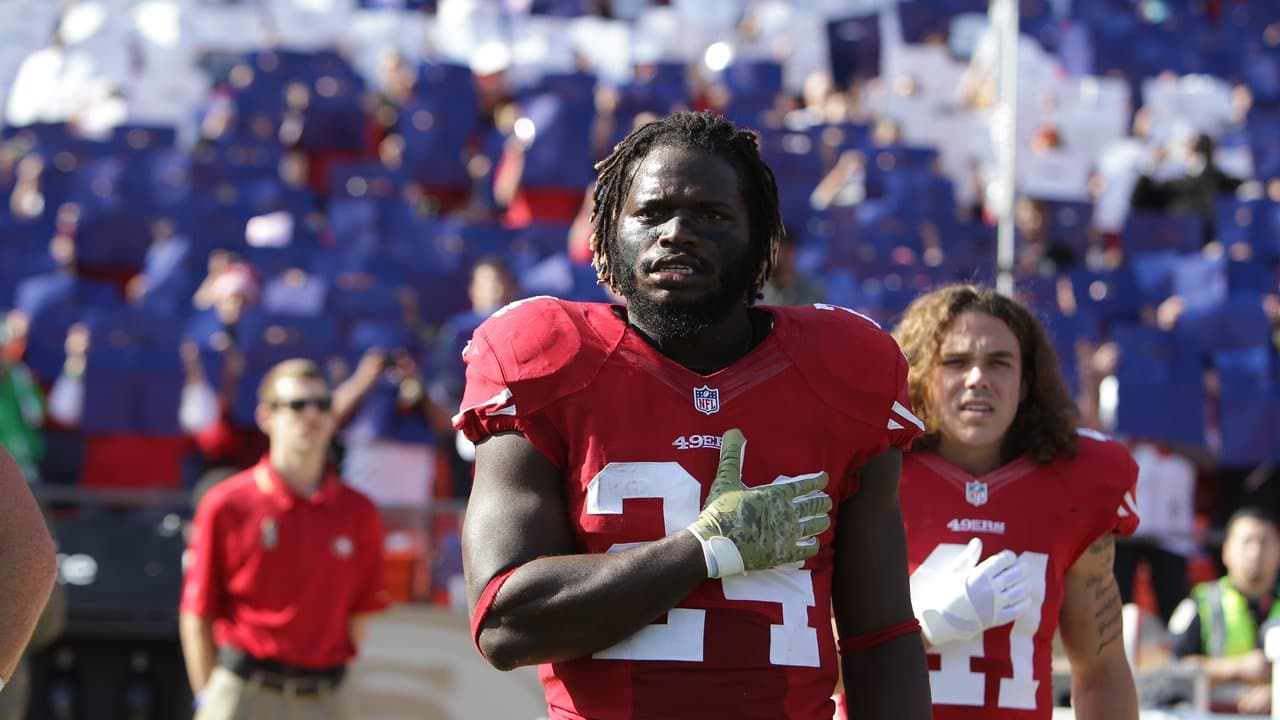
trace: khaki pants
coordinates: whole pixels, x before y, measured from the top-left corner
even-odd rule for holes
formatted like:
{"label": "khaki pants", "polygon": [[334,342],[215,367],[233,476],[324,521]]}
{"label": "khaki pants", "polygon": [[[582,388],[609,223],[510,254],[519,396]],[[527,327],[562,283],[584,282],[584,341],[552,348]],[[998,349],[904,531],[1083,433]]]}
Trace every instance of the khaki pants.
{"label": "khaki pants", "polygon": [[215,667],[193,720],[346,720],[347,716],[344,695],[340,687],[331,691],[323,690],[316,694],[298,695],[287,688],[283,691],[263,688],[257,680],[245,680],[223,667]]}

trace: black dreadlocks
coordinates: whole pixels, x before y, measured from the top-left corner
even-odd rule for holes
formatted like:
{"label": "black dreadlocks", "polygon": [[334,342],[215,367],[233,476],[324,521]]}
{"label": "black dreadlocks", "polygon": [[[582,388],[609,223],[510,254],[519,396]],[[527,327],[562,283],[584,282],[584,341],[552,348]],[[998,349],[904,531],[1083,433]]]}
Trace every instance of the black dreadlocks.
{"label": "black dreadlocks", "polygon": [[598,279],[616,292],[621,288],[612,259],[617,241],[618,216],[640,162],[654,147],[671,146],[701,149],[725,160],[736,169],[742,186],[743,199],[748,211],[751,252],[748,263],[758,269],[747,304],[755,302],[772,271],[780,238],[783,232],[774,174],[761,158],[755,134],[737,128],[722,116],[709,111],[697,112],[679,112],[662,119],[650,122],[633,131],[616,146],[611,154],[595,166],[599,174],[593,197],[594,203],[591,220],[596,225],[590,243]]}

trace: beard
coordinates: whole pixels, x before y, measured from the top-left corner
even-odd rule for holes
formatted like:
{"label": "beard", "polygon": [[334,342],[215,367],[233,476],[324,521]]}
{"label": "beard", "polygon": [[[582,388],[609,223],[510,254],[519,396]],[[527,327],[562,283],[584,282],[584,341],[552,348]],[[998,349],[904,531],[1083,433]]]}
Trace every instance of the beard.
{"label": "beard", "polygon": [[642,326],[664,339],[687,340],[710,328],[744,303],[754,277],[747,266],[748,257],[725,258],[718,276],[718,288],[698,298],[687,300],[660,299],[638,288],[636,266],[638,261],[631,257],[622,270],[618,291],[627,301],[627,311],[634,323]]}

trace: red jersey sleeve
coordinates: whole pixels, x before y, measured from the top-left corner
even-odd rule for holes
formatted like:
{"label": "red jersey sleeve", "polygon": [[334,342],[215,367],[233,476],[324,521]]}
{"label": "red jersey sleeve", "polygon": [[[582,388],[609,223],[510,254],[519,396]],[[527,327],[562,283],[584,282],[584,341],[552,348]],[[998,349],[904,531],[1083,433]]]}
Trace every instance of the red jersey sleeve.
{"label": "red jersey sleeve", "polygon": [[473,443],[498,432],[519,431],[558,468],[566,467],[566,442],[546,410],[558,400],[589,385],[613,347],[594,330],[580,304],[562,302],[553,298],[539,297],[513,303],[497,312],[478,327],[463,353],[466,370],[466,384],[460,411],[452,423]]}
{"label": "red jersey sleeve", "polygon": [[900,448],[904,452],[909,450],[916,439],[925,432],[925,424],[914,414],[908,387],[908,362],[893,340],[888,340],[894,345],[893,349],[896,365],[896,379],[895,384],[896,394],[887,413],[886,429],[888,433],[888,446]]}
{"label": "red jersey sleeve", "polygon": [[222,535],[220,529],[225,509],[221,493],[213,492],[200,503],[192,523],[188,544],[183,556],[184,574],[180,610],[210,620],[218,615],[221,608],[221,588],[225,585],[219,580],[224,560],[218,540]]}
{"label": "red jersey sleeve", "polygon": [[383,581],[385,533],[381,515],[375,506],[366,499],[360,498],[365,506],[364,518],[360,525],[362,536],[360,546],[363,550],[362,554],[361,581],[353,596],[352,614],[360,614],[381,611],[388,606],[388,593]]}
{"label": "red jersey sleeve", "polygon": [[1095,518],[1090,535],[1079,549],[1081,554],[1097,538],[1109,533],[1125,536],[1132,535],[1137,528],[1140,520],[1137,511],[1135,497],[1138,469],[1137,463],[1124,445],[1100,433],[1081,428],[1076,458],[1069,464],[1073,481],[1081,484],[1082,502],[1088,503]]}
{"label": "red jersey sleeve", "polygon": [[820,389],[834,411],[870,425],[879,442],[869,449],[868,455],[875,455],[892,446],[907,450],[924,431],[924,424],[914,415],[908,391],[908,363],[895,340],[873,320],[853,310],[829,304],[818,304],[807,308],[774,309],[793,318],[795,330],[790,340],[792,355],[813,386]]}

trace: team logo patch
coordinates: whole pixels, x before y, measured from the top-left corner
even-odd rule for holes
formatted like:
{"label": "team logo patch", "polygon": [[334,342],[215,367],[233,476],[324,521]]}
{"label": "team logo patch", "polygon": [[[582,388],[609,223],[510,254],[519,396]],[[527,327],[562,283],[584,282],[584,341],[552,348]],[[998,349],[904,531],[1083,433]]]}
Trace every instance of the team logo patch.
{"label": "team logo patch", "polygon": [[693,393],[693,400],[695,409],[707,415],[710,415],[718,412],[720,408],[718,389],[710,388],[705,385],[699,388],[694,388]]}
{"label": "team logo patch", "polygon": [[267,550],[274,549],[278,543],[278,532],[276,523],[274,518],[266,517],[261,520],[260,527],[260,538],[262,548]]}
{"label": "team logo patch", "polygon": [[339,536],[333,540],[333,550],[336,555],[341,558],[347,558],[352,555],[354,548],[353,542],[346,536]]}
{"label": "team logo patch", "polygon": [[965,493],[966,501],[975,506],[980,506],[984,504],[988,501],[988,490],[987,483],[980,481],[968,481],[965,486]]}

